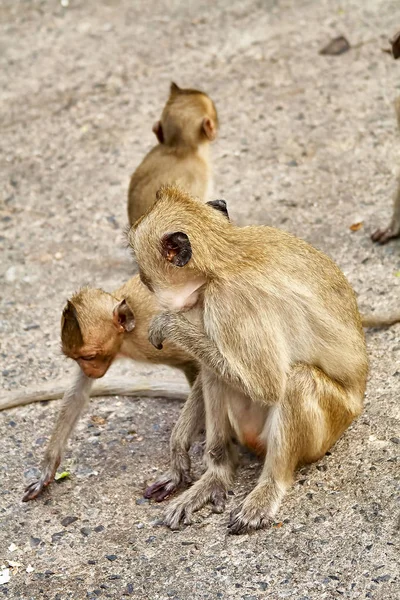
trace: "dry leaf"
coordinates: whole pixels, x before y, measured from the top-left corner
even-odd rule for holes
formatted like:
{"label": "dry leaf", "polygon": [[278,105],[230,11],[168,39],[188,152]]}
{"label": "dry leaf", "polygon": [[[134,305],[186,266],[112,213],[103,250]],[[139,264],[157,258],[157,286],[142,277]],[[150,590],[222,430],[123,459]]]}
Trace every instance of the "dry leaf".
{"label": "dry leaf", "polygon": [[350,50],[351,46],[347,39],[343,35],[333,39],[323,48],[319,52],[320,55],[326,55],[337,56],[342,54]]}
{"label": "dry leaf", "polygon": [[90,417],[92,422],[97,425],[103,425],[106,423],[106,419],[100,416],[94,415],[93,415]]}
{"label": "dry leaf", "polygon": [[355,223],[350,226],[350,230],[352,231],[356,231],[360,230],[363,226],[363,222],[357,222],[359,223]]}
{"label": "dry leaf", "polygon": [[281,528],[283,526],[283,522],[279,522],[273,525],[275,526],[273,527],[277,528]]}

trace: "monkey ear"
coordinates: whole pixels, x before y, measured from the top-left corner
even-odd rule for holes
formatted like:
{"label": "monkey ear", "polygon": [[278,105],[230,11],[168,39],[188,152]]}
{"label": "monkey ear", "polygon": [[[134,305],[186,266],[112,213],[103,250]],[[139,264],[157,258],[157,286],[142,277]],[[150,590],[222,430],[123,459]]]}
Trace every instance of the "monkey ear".
{"label": "monkey ear", "polygon": [[64,342],[69,346],[74,346],[80,347],[83,343],[83,337],[81,332],[80,325],[78,319],[76,310],[72,302],[69,299],[63,311],[61,321],[61,334],[62,342]]}
{"label": "monkey ear", "polygon": [[177,84],[173,82],[171,82],[170,89],[170,93],[171,95],[178,94],[181,90]]}
{"label": "monkey ear", "polygon": [[202,122],[202,129],[205,134],[210,141],[211,141],[215,140],[217,133],[216,127],[214,121],[209,117],[205,117]]}
{"label": "monkey ear", "polygon": [[160,144],[164,143],[164,138],[162,126],[161,121],[156,121],[158,122],[155,122],[152,128],[153,133],[155,134]]}
{"label": "monkey ear", "polygon": [[132,332],[135,326],[135,319],[133,313],[127,304],[125,298],[114,307],[113,312],[113,321],[116,328],[120,333],[126,332],[128,333]]}
{"label": "monkey ear", "polygon": [[173,232],[175,233],[166,234],[162,240],[162,254],[169,262],[176,266],[181,267],[185,266],[190,260],[192,256],[192,248],[188,236],[182,232]]}
{"label": "monkey ear", "polygon": [[227,208],[226,201],[222,199],[216,199],[218,200],[208,201],[206,204],[223,213],[229,221],[229,216]]}

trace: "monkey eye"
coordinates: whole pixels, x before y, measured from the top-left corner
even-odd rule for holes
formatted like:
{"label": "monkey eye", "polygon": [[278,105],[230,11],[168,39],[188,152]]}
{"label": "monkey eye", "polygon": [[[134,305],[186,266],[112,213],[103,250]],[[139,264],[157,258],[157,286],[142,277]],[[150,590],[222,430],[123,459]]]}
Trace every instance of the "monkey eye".
{"label": "monkey eye", "polygon": [[93,356],[87,356],[83,357],[83,356],[78,359],[85,361],[89,361],[87,362],[94,360],[96,357],[96,355],[91,355]]}

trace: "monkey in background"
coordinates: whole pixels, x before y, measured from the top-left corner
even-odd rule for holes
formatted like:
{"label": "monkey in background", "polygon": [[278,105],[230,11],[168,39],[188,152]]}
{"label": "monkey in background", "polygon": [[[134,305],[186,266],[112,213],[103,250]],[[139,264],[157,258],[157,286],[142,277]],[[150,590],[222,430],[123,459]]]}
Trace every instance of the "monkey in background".
{"label": "monkey in background", "polygon": [[147,155],[131,177],[128,195],[128,214],[130,226],[140,218],[154,202],[156,192],[163,183],[176,183],[201,200],[206,201],[211,193],[212,171],[209,153],[209,144],[216,138],[218,129],[218,118],[215,105],[205,92],[191,89],[181,89],[175,83],[171,83],[169,98],[162,112],[161,119],[154,124],[153,129],[159,143]]}
{"label": "monkey in background", "polygon": [[[400,173],[398,176],[397,188],[395,196],[392,218],[390,224],[386,228],[378,229],[370,236],[372,240],[381,244],[386,244],[391,239],[400,236]],[[395,99],[395,108],[398,125],[400,128],[400,96]]]}
{"label": "monkey in background", "polygon": [[[62,315],[61,332],[63,354],[76,361],[80,368],[75,380],[65,393],[62,406],[45,455],[39,480],[31,483],[25,490],[24,501],[33,500],[53,480],[70,435],[89,401],[90,392],[95,379],[103,377],[112,363],[119,357],[126,357],[136,361],[167,365],[182,370],[192,388],[182,412],[184,429],[177,422],[171,440],[171,468],[157,499],[161,500],[183,484],[189,483],[190,462],[188,451],[192,443],[204,425],[204,405],[200,380],[196,381],[199,368],[190,355],[172,344],[167,344],[161,353],[148,342],[148,325],[158,311],[156,299],[140,281],[139,276],[135,276],[111,295],[99,289],[86,288],[74,295],[67,303]],[[145,397],[152,390],[147,387],[140,387],[132,381],[121,389],[128,396],[132,391]],[[158,396],[171,396],[177,389],[176,384],[174,389],[158,389]],[[119,393],[113,384],[109,391]]]}
{"label": "monkey in background", "polygon": [[206,419],[206,471],[194,485],[172,502],[166,514],[165,523],[173,529],[192,523],[192,513],[209,502],[217,513],[224,510],[228,490],[233,481],[236,462],[232,434],[242,443],[265,455],[264,466],[256,487],[231,514],[229,532],[237,534],[267,526],[274,517],[298,465],[319,460],[362,411],[368,368],[365,338],[354,292],[341,271],[331,259],[305,242],[285,232],[266,226],[235,227],[226,217],[227,213],[222,201],[205,205],[175,186],[164,186],[157,194],[157,203],[130,231],[130,241],[138,262],[142,279],[166,311],[156,316],[150,325],[149,339],[160,350],[165,340],[176,344],[200,363]]}

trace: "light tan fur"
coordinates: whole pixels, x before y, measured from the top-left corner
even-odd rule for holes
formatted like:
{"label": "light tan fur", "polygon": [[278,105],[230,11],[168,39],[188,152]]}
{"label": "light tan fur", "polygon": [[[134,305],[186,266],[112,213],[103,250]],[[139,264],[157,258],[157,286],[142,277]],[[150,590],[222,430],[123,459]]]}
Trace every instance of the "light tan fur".
{"label": "light tan fur", "polygon": [[174,82],[171,86],[170,95],[159,122],[154,125],[153,130],[157,135],[159,142],[147,155],[133,174],[130,183],[128,195],[128,216],[131,225],[144,214],[154,202],[156,192],[163,183],[177,183],[205,202],[211,193],[212,173],[208,144],[216,138],[218,127],[218,119],[216,109],[213,102],[204,92],[188,89],[181,89]]}
{"label": "light tan fur", "polygon": [[[378,242],[380,244],[386,244],[391,239],[400,236],[400,175],[399,173],[394,203],[392,218],[390,224],[385,228],[380,228],[373,232],[371,238],[374,242]],[[395,109],[398,126],[400,127],[400,96],[395,99]]]}
{"label": "light tan fur", "polygon": [[[164,522],[172,528],[177,528],[181,522],[190,523],[193,512],[209,501],[217,511],[223,510],[227,489],[232,484],[235,462],[231,441],[231,433],[245,443],[249,439],[265,452],[264,468],[256,487],[232,514],[229,528],[231,533],[240,533],[267,525],[276,513],[297,465],[320,459],[362,410],[368,367],[364,335],[354,292],[338,267],[328,257],[305,242],[287,233],[268,227],[236,227],[211,206],[203,204],[175,186],[165,186],[158,192],[156,205],[131,229],[130,239],[142,276],[167,311],[155,317],[150,325],[149,338],[156,347],[161,348],[164,340],[177,344],[200,363],[206,414],[206,471],[199,481],[170,505]],[[187,318],[193,310],[199,311],[202,318],[199,325]],[[173,297],[175,290],[179,290],[179,302]]]}
{"label": "light tan fur", "polygon": [[[64,354],[77,362],[80,368],[73,383],[65,392],[61,409],[44,457],[41,477],[27,487],[23,500],[28,501],[38,496],[53,479],[71,433],[88,403],[94,380],[103,376],[114,361],[123,356],[136,361],[167,365],[182,369],[190,385],[194,385],[198,372],[198,366],[191,356],[176,345],[167,344],[161,353],[148,340],[148,330],[149,324],[158,311],[156,299],[140,281],[139,276],[135,276],[111,294],[99,289],[85,288],[73,296],[68,302],[63,312],[61,337]],[[204,425],[204,413],[201,383],[193,387],[171,439],[171,467],[163,489],[158,494],[160,501],[179,486],[188,482],[190,465],[188,451],[190,445]],[[150,392],[154,396],[154,390],[145,385],[135,389],[135,381],[131,381],[130,390],[145,396]],[[159,395],[164,395],[161,388]]]}

